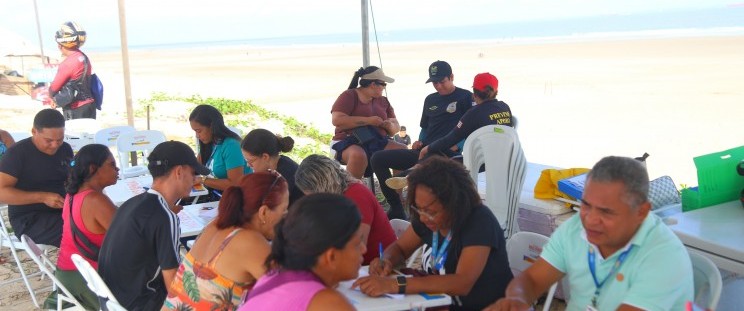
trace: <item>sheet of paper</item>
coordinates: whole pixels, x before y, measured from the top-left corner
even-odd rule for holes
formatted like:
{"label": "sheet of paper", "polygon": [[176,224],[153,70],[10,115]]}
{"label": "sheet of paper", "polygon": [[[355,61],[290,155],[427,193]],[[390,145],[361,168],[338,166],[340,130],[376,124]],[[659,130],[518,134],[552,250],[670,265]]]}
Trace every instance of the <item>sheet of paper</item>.
{"label": "sheet of paper", "polygon": [[401,300],[405,298],[405,294],[385,294],[386,297],[398,300]]}
{"label": "sheet of paper", "polygon": [[205,219],[210,220],[217,217],[218,211],[219,210],[215,207],[211,208],[207,208],[209,209],[202,208],[200,211],[199,209],[199,217]]}

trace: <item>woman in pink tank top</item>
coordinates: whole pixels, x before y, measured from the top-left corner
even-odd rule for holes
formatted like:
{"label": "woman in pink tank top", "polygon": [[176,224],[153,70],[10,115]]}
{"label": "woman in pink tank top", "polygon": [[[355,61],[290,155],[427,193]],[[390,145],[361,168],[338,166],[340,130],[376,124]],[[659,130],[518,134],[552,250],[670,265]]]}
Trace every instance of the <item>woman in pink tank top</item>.
{"label": "woman in pink tank top", "polygon": [[266,260],[266,265],[270,272],[260,278],[239,310],[243,311],[252,310],[354,310],[353,306],[342,294],[335,290],[340,282],[356,278],[366,249],[361,228],[361,215],[352,201],[338,194],[320,193],[306,196],[294,203],[286,218],[276,225],[276,236],[272,243],[271,253]]}
{"label": "woman in pink tank top", "polygon": [[[98,310],[98,300],[95,294],[89,290],[84,280],[74,265],[71,259],[71,254],[78,254],[88,261],[93,267],[97,267],[98,251],[116,209],[114,203],[102,192],[105,187],[115,184],[118,178],[118,168],[112,154],[107,146],[99,144],[91,144],[81,148],[74,157],[70,165],[68,180],[66,184],[66,195],[62,213],[63,227],[61,242],[55,275],[86,309]],[[54,291],[45,302],[45,306],[56,309],[56,294]]]}
{"label": "woman in pink tank top", "polygon": [[287,182],[280,174],[275,171],[253,173],[243,176],[239,182],[239,187],[231,186],[224,191],[218,207],[218,217],[207,225],[183,260],[172,283],[162,310],[234,310],[254,285],[257,279],[265,273],[264,262],[270,251],[269,241],[274,237],[274,227],[284,215],[288,207],[289,197]]}

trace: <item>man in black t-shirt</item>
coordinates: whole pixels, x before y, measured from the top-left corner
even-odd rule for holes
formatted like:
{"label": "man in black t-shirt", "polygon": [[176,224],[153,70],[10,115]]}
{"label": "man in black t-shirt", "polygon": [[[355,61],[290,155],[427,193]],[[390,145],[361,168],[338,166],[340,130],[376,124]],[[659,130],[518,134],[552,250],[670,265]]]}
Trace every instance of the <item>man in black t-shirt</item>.
{"label": "man in black t-shirt", "polygon": [[195,181],[195,175],[208,175],[211,170],[198,163],[193,150],[183,142],[169,141],[158,145],[148,157],[148,168],[153,178],[153,184],[151,189],[126,201],[117,210],[105,237],[100,252],[98,272],[122,306],[129,310],[160,310],[166,297],[167,290],[175,276],[180,263],[179,246],[180,229],[178,216],[172,210],[177,200],[188,195]]}
{"label": "man in black t-shirt", "polygon": [[[442,137],[455,127],[458,121],[474,104],[471,92],[453,85],[454,77],[451,66],[446,61],[435,61],[428,68],[429,77],[426,83],[431,82],[436,91],[427,96],[423,106],[420,124],[421,129],[418,140],[412,143],[411,149],[377,151],[372,157],[370,163],[380,183],[381,190],[390,206],[388,214],[389,219],[397,218],[406,220],[399,194],[384,182],[391,177],[391,169],[404,170],[411,168],[417,163],[419,153],[423,147]],[[441,152],[450,157],[460,154],[459,148],[455,147]]]}
{"label": "man in black t-shirt", "polygon": [[68,175],[68,167],[73,154],[71,146],[63,141],[64,135],[65,120],[62,114],[54,109],[44,109],[35,115],[32,131],[32,137],[19,141],[9,148],[0,162],[0,201],[8,204],[9,220],[16,236],[20,239],[21,235],[26,234],[39,244],[53,245],[59,247],[62,233],[62,227],[63,223],[61,214],[65,192],[64,185]]}
{"label": "man in black t-shirt", "polygon": [[489,73],[480,73],[474,77],[473,88],[474,94],[473,99],[475,100],[476,106],[465,113],[457,124],[447,135],[432,142],[427,146],[423,148],[419,154],[419,159],[422,159],[429,154],[438,154],[449,149],[465,139],[476,130],[487,125],[498,125],[513,126],[512,116],[510,108],[507,104],[496,99],[498,92],[498,79],[493,75]]}
{"label": "man in black t-shirt", "polygon": [[392,137],[394,141],[407,146],[409,149],[411,146],[411,140],[410,135],[407,135],[407,130],[405,126],[400,126],[400,131]]}

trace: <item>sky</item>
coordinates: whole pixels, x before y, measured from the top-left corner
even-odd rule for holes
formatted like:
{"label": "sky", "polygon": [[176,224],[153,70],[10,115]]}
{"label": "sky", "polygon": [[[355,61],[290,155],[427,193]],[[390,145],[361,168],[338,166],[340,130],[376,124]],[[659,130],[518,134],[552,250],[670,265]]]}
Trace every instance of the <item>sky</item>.
{"label": "sky", "polygon": [[[341,0],[323,0],[307,1],[293,0],[271,1],[221,0],[200,1],[192,0],[134,0],[124,2],[129,46],[253,39],[359,32],[361,28],[361,1]],[[691,10],[744,5],[733,0],[623,0],[522,0],[518,1],[498,0],[370,0],[378,31],[473,25],[507,22],[555,20],[582,17],[612,15],[627,15],[682,10]],[[120,46],[118,4],[116,0],[36,0],[45,50],[55,47],[53,34],[65,20],[77,21],[88,33],[87,48],[108,48]],[[0,0],[0,29],[11,30],[33,44],[39,44],[34,12],[34,0]]]}

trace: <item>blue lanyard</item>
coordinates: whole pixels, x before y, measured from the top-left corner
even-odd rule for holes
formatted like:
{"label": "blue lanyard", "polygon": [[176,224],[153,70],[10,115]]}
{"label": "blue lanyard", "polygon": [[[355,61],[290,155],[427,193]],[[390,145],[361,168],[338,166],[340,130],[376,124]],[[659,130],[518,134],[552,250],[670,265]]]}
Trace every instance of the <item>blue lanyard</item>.
{"label": "blue lanyard", "polygon": [[595,260],[596,255],[593,247],[589,245],[588,258],[588,263],[596,288],[592,299],[592,303],[593,307],[597,308],[597,300],[599,296],[601,288],[610,277],[614,275],[619,269],[625,259],[629,253],[632,249],[634,245],[631,244],[629,248],[620,254],[612,268],[606,277],[600,282],[598,280],[596,275]]}
{"label": "blue lanyard", "polygon": [[447,256],[448,250],[447,249],[452,237],[452,231],[450,230],[444,240],[440,248],[438,244],[439,236],[439,230],[433,232],[432,245],[432,252],[431,254],[432,258],[431,265],[435,272],[440,270],[444,264]]}
{"label": "blue lanyard", "polygon": [[206,164],[205,166],[207,167],[211,170],[213,170],[213,158],[216,151],[217,145],[218,144],[214,144],[210,155],[206,162]]}

